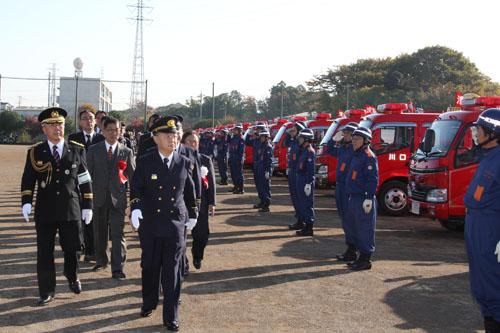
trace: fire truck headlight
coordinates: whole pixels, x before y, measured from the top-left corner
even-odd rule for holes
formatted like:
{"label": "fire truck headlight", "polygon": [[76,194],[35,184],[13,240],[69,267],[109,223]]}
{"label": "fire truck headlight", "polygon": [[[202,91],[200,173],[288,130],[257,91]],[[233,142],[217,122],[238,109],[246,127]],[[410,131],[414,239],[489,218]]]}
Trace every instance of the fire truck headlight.
{"label": "fire truck headlight", "polygon": [[431,202],[438,203],[442,203],[447,202],[448,198],[447,197],[447,189],[434,189],[430,191],[429,191],[426,198],[426,201]]}

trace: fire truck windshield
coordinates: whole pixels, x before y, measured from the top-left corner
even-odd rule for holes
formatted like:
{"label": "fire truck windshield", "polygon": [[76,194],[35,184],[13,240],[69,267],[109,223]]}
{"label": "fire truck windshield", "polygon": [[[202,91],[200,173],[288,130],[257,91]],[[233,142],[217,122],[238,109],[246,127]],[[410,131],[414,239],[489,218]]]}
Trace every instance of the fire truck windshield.
{"label": "fire truck windshield", "polygon": [[364,119],[359,122],[359,127],[363,127],[369,129],[371,129],[373,122],[371,119]]}
{"label": "fire truck windshield", "polygon": [[273,140],[273,144],[278,144],[281,138],[284,134],[286,130],[287,125],[283,125],[279,130],[276,135],[275,135]]}
{"label": "fire truck windshield", "polygon": [[325,134],[321,142],[320,141],[320,146],[323,145],[327,145],[327,143],[331,140],[333,136],[336,132],[337,129],[339,125],[340,124],[336,121],[332,123]]}
{"label": "fire truck windshield", "polygon": [[435,133],[435,137],[434,144],[431,151],[426,154],[420,149],[424,146],[425,137],[417,151],[417,155],[421,155],[441,157],[446,156],[457,133],[461,125],[461,121],[457,120],[437,120],[432,123],[431,128]]}

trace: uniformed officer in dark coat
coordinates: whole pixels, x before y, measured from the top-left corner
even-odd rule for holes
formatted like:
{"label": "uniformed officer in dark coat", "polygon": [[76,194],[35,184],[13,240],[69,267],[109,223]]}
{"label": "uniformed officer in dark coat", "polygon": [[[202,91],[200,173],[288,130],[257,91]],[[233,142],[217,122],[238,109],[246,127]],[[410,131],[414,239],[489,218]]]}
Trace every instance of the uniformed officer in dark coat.
{"label": "uniformed officer in dark coat", "polygon": [[295,211],[296,222],[288,225],[289,229],[294,230],[301,230],[304,226],[304,218],[300,216],[300,212],[297,197],[297,191],[302,191],[302,189],[297,189],[296,184],[297,169],[300,150],[300,146],[298,142],[298,135],[300,131],[306,128],[305,123],[301,121],[297,121],[294,125],[286,135],[284,142],[284,146],[288,148],[288,157],[287,155],[288,163],[288,182],[291,200]]}
{"label": "uniformed officer in dark coat", "polygon": [[37,274],[40,297],[37,304],[43,305],[53,300],[55,293],[56,280],[54,258],[54,245],[56,232],[58,233],[60,244],[64,253],[64,274],[68,281],[70,290],[76,294],[81,293],[81,285],[77,275],[78,264],[77,253],[81,248],[82,244],[80,237],[81,223],[82,219],[88,222],[92,219],[92,189],[90,176],[86,166],[84,146],[73,141],[66,143],[64,139],[64,126],[67,113],[64,109],[53,107],[42,111],[37,117],[48,140],[39,143],[30,148],[28,152],[21,185],[22,205],[23,216],[28,223],[32,207],[33,194],[37,183],[37,195],[34,214],[37,237]]}
{"label": "uniformed officer in dark coat", "polygon": [[296,231],[296,236],[313,236],[313,227],[315,220],[314,200],[315,178],[315,152],[311,144],[314,139],[314,132],[310,129],[306,128],[299,133],[298,140],[300,147],[297,168],[296,184],[297,192],[297,198],[299,211],[299,215],[304,219],[304,227],[300,230]]}
{"label": "uniformed officer in dark coat", "polygon": [[[104,141],[104,137],[101,133],[97,133],[95,130],[96,121],[95,117],[96,109],[90,104],[84,104],[79,109],[79,126],[81,131],[69,135],[67,140],[77,142],[85,146],[85,150],[88,151],[88,147],[94,144]],[[83,224],[84,255],[84,262],[95,261],[94,235],[93,230],[93,222],[89,224]]]}
{"label": "uniformed officer in dark coat", "polygon": [[260,145],[257,151],[258,158],[256,162],[254,161],[256,176],[258,194],[260,201],[260,205],[255,205],[254,208],[259,208],[259,212],[270,212],[271,194],[271,189],[270,187],[272,171],[272,157],[273,149],[270,140],[270,132],[266,129],[264,129],[259,132]]}
{"label": "uniformed officer in dark coat", "polygon": [[[211,158],[203,154],[198,154],[199,162],[201,166],[200,171],[200,175],[202,180],[201,201],[197,222],[191,233],[193,238],[192,249],[193,264],[196,269],[200,269],[204,254],[205,248],[208,242],[209,234],[209,215],[213,217],[215,212],[216,198],[215,173],[213,163]],[[191,130],[183,134],[182,143],[198,151],[199,143],[199,139],[197,134]]]}
{"label": "uniformed officer in dark coat", "polygon": [[475,299],[480,306],[484,320],[485,332],[500,332],[500,206],[500,109],[489,109],[482,112],[475,124],[476,130],[475,140],[480,148],[480,162],[464,198],[464,202],[467,208],[465,220],[465,238],[469,262],[471,291]]}
{"label": "uniformed officer in dark coat", "polygon": [[227,129],[221,129],[217,134],[215,141],[216,160],[217,162],[219,173],[221,178],[220,185],[228,185],[227,181],[228,177],[227,173],[228,163],[228,144],[229,140],[228,133]]}
{"label": "uniformed officer in dark coat", "polygon": [[175,331],[179,330],[178,311],[178,304],[180,296],[182,274],[181,267],[185,245],[185,231],[186,225],[195,225],[197,217],[196,196],[192,176],[193,167],[190,160],[179,154],[176,150],[178,137],[177,132],[177,117],[163,117],[156,121],[153,129],[153,137],[157,145],[157,149],[137,159],[137,167],[132,179],[131,188],[131,222],[134,228],[138,228],[141,247],[142,288],[143,304],[141,308],[141,316],[148,317],[156,307],[159,299],[159,291],[160,271],[162,288],[164,293],[163,308],[163,322],[168,330]]}
{"label": "uniformed officer in dark coat", "polygon": [[376,199],[375,195],[378,184],[378,164],[376,156],[369,147],[372,137],[370,129],[359,127],[352,133],[352,143],[354,152],[346,175],[345,191],[348,196],[348,206],[347,219],[352,221],[353,229],[353,237],[359,256],[356,261],[347,264],[351,270],[366,270],[372,268],[371,256],[375,249],[376,203]]}
{"label": "uniformed officer in dark coat", "polygon": [[[252,167],[254,183],[258,192],[259,180],[257,177],[257,172],[256,168],[259,162],[260,155],[258,154],[261,144],[259,136],[259,132],[266,129],[266,126],[262,124],[259,124],[249,131],[249,132],[245,138],[245,145],[251,147],[252,147],[252,154],[253,160]],[[260,201],[254,205],[254,208],[261,208],[264,204]]]}
{"label": "uniformed officer in dark coat", "polygon": [[243,165],[244,159],[245,145],[244,141],[242,137],[243,126],[239,124],[232,129],[233,135],[229,142],[228,149],[229,155],[228,159],[233,186],[232,192],[235,194],[244,194],[244,184]]}

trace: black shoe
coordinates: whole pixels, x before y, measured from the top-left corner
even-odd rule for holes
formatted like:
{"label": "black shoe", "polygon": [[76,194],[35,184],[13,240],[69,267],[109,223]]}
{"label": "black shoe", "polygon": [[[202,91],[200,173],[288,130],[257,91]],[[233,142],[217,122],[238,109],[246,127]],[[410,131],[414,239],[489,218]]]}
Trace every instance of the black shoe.
{"label": "black shoe", "polygon": [[69,288],[72,292],[76,294],[80,294],[82,289],[81,288],[81,282],[78,280],[74,280],[76,281],[68,281]]}
{"label": "black shoe", "polygon": [[313,228],[312,224],[305,224],[303,228],[301,230],[297,231],[296,232],[296,236],[313,236]]}
{"label": "black shoe", "polygon": [[345,262],[352,262],[357,260],[357,257],[356,250],[353,246],[349,245],[345,252],[342,254],[337,255],[336,258],[337,260]]}
{"label": "black shoe", "polygon": [[228,185],[227,181],[222,181],[221,180],[220,185]]}
{"label": "black shoe", "polygon": [[148,317],[152,315],[153,310],[151,309],[145,309],[142,307],[141,306],[140,316],[143,317]]}
{"label": "black shoe", "polygon": [[293,224],[289,224],[288,227],[291,230],[302,230],[300,229],[304,228],[304,224],[303,222],[298,220],[297,222]]}
{"label": "black shoe", "polygon": [[94,261],[96,260],[95,255],[86,255],[85,254],[83,262],[84,261],[86,263],[90,263],[88,262]]}
{"label": "black shoe", "polygon": [[39,306],[43,306],[53,301],[54,297],[51,295],[47,295],[45,296],[40,296],[37,302],[38,307]]}
{"label": "black shoe", "polygon": [[370,261],[371,255],[369,254],[360,254],[359,258],[356,261],[350,265],[348,264],[350,270],[354,271],[369,270],[370,270],[372,266],[371,259]]}
{"label": "black shoe", "polygon": [[233,192],[234,193],[235,192],[237,187],[235,186],[233,186],[233,188],[228,190],[228,192]]}
{"label": "black shoe", "polygon": [[175,332],[179,331],[179,323],[176,321],[170,321],[168,322],[164,322],[164,325],[168,331],[172,331]]}
{"label": "black shoe", "polygon": [[92,269],[94,272],[103,270],[107,268],[107,265],[102,265],[96,264]]}
{"label": "black shoe", "polygon": [[270,212],[269,205],[263,205],[259,210],[259,212]]}
{"label": "black shoe", "polygon": [[254,209],[258,209],[263,207],[263,203],[261,202],[257,204],[254,204],[253,207]]}
{"label": "black shoe", "polygon": [[193,265],[197,270],[201,269],[201,264],[202,260],[200,259],[193,259]]}
{"label": "black shoe", "polygon": [[126,275],[122,272],[124,271],[116,271],[112,273],[112,278],[114,279],[121,280],[126,279]]}

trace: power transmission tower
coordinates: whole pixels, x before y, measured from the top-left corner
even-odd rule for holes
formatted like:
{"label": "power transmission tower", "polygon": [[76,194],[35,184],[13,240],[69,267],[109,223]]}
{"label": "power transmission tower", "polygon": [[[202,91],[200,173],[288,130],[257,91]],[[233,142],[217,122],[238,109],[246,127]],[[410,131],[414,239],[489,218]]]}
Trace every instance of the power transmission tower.
{"label": "power transmission tower", "polygon": [[143,21],[152,21],[145,18],[143,14],[143,9],[152,7],[144,6],[144,0],[137,0],[137,4],[128,5],[136,10],[136,15],[130,20],[136,21],[136,32],[134,53],[132,79],[130,99],[130,109],[136,109],[138,104],[145,102],[145,91],[144,68],[144,59],[143,28]]}

